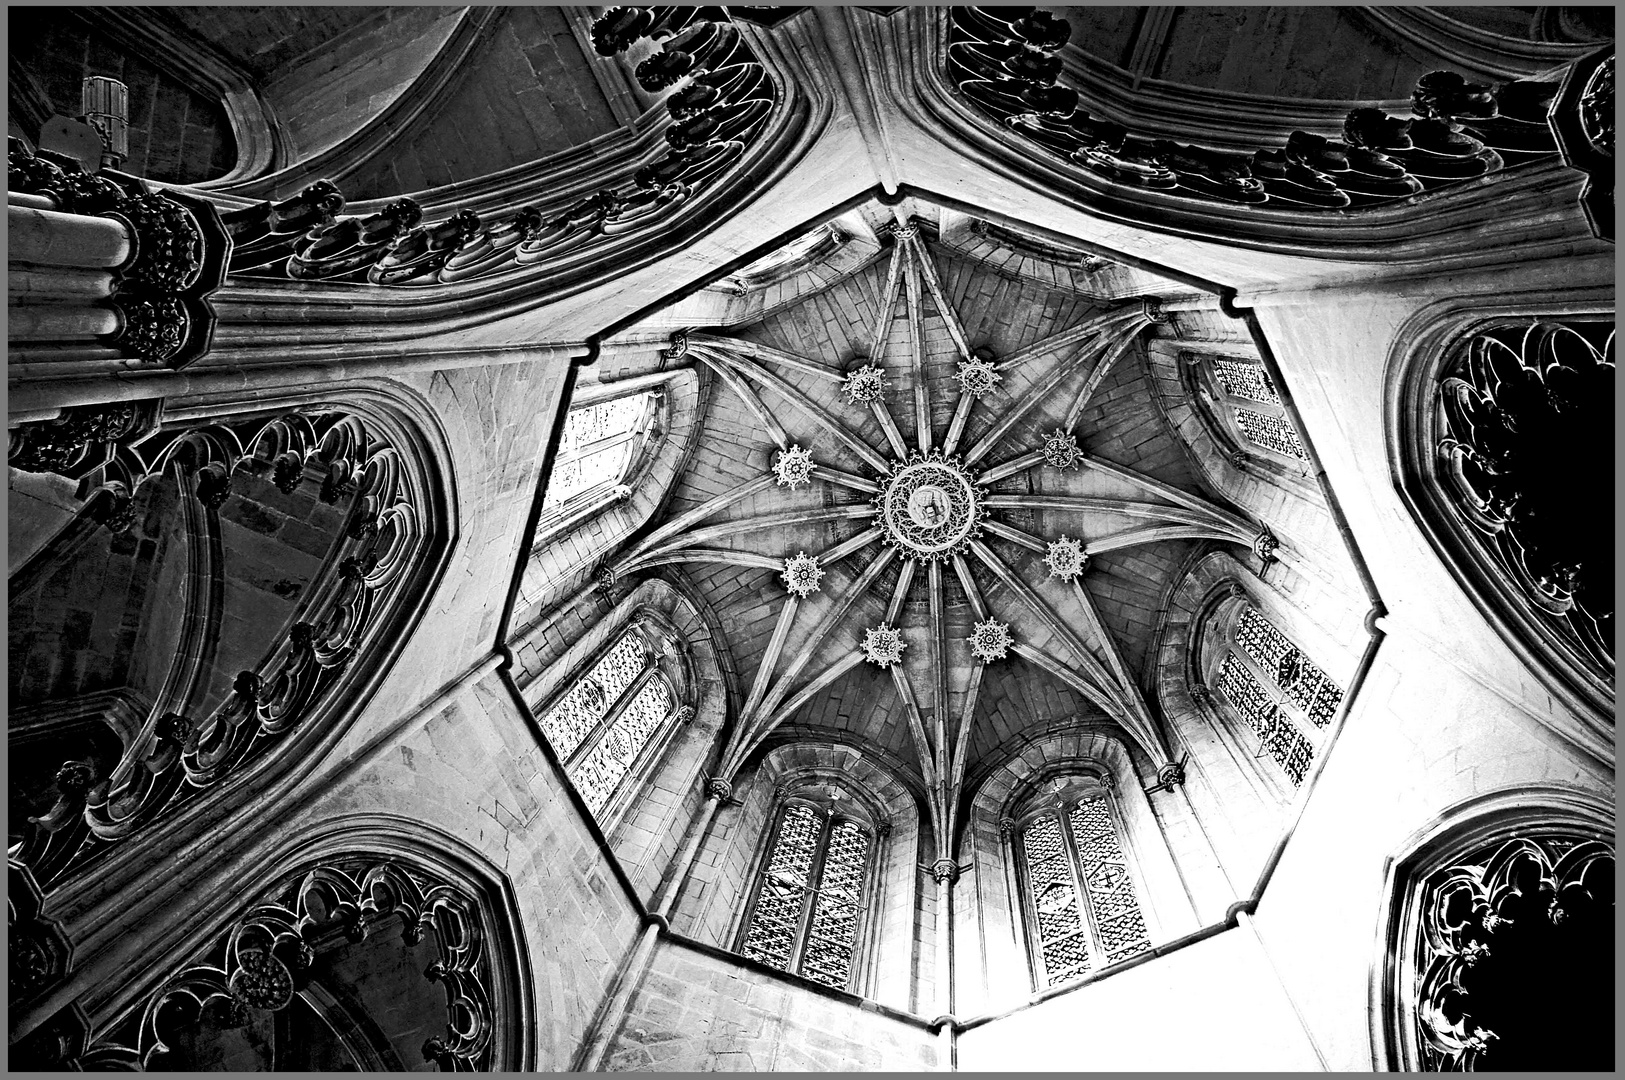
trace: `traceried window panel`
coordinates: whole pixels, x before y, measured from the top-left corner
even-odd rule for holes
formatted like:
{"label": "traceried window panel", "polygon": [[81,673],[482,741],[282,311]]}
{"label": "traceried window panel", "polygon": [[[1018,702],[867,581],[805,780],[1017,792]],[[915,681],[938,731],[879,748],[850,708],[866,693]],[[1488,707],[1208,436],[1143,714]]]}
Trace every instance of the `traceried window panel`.
{"label": "traceried window panel", "polygon": [[589,493],[607,491],[625,481],[635,461],[638,449],[652,426],[657,392],[647,391],[575,408],[568,413],[563,436],[556,456],[543,501],[543,515]]}
{"label": "traceried window panel", "polygon": [[663,740],[682,708],[665,676],[658,669],[655,652],[639,627],[634,626],[615,641],[569,689],[555,699],[554,704],[540,713],[539,724],[572,781],[594,815],[600,815],[639,770],[638,766]]}
{"label": "traceried window panel", "polygon": [[1310,734],[1327,727],[1343,698],[1343,690],[1254,606],[1243,602],[1230,618],[1212,685],[1258,738],[1258,744],[1295,786],[1302,783],[1315,756],[1315,744]]}
{"label": "traceried window panel", "polygon": [[1187,352],[1181,352],[1182,361],[1196,369],[1196,380],[1212,402],[1216,420],[1225,430],[1230,442],[1249,452],[1261,449],[1277,456],[1278,462],[1300,471],[1308,456],[1285,410],[1278,392],[1262,364],[1234,358]]}
{"label": "traceried window panel", "polygon": [[1148,949],[1151,943],[1110,795],[1097,787],[1065,790],[1019,824],[1015,849],[1035,972],[1040,988],[1059,985]]}
{"label": "traceried window panel", "polygon": [[737,949],[744,956],[840,990],[850,989],[856,972],[856,960],[872,878],[874,840],[872,829],[829,806],[810,799],[793,798],[780,811]]}

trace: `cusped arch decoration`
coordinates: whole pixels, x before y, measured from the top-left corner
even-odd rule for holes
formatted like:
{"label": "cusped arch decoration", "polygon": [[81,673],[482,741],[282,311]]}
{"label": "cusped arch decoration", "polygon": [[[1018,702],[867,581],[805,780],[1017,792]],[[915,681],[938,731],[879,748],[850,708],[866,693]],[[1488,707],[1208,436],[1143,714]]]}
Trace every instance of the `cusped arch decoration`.
{"label": "cusped arch decoration", "polygon": [[[504,875],[458,841],[417,823],[380,814],[333,821],[259,861],[271,870],[245,876],[172,954],[138,975],[124,978],[117,998],[91,1015],[78,1012],[81,1030],[72,1038],[53,1040],[63,1059],[34,1061],[37,1067],[136,1071],[172,1067],[188,1053],[208,1052],[209,1040],[231,1045],[246,1028],[271,1036],[263,1045],[227,1047],[227,1052],[279,1055],[289,1053],[287,1010],[309,1008],[335,1033],[338,1051],[358,1070],[409,1070],[431,1062],[441,1071],[524,1071],[535,1062],[534,1003],[518,909]],[[394,1016],[395,1007],[422,1010],[437,1003],[436,1015]]]}
{"label": "cusped arch decoration", "polygon": [[[130,499],[141,486],[163,478],[179,483],[184,527],[194,542],[189,571],[200,583],[186,592],[182,651],[142,721],[123,733],[123,756],[103,776],[86,762],[68,761],[58,773],[55,805],[37,817],[13,855],[28,866],[46,893],[123,845],[153,842],[156,830],[174,838],[223,819],[252,797],[265,797],[283,775],[315,760],[338,740],[387,673],[443,573],[455,536],[455,493],[446,438],[424,403],[395,387],[352,386],[250,403],[229,403],[164,421],[160,401],[146,422],[120,426],[111,439],[99,430],[52,466],[78,483],[83,506],[113,531],[128,527]],[[224,575],[218,550],[219,511],[232,496],[233,477],[246,471],[269,478],[284,494],[311,483],[324,503],[349,503],[339,540],[300,599],[289,627],[257,664],[236,674],[229,689],[209,686],[211,635],[219,633]],[[195,712],[210,700],[221,700],[205,717]]]}
{"label": "cusped arch decoration", "polygon": [[1611,767],[1614,735],[1612,534],[1595,528],[1595,506],[1610,497],[1611,485],[1595,483],[1596,472],[1612,461],[1613,296],[1577,291],[1566,296],[1528,296],[1527,301],[1445,302],[1422,310],[1400,329],[1387,359],[1386,401],[1390,466],[1396,486],[1427,541],[1468,598],[1515,653],[1574,714],[1556,709],[1547,720],[1565,740]]}
{"label": "cusped arch decoration", "polygon": [[1587,792],[1556,784],[1533,784],[1498,791],[1459,803],[1410,836],[1387,863],[1370,990],[1373,1063],[1377,1068],[1411,1072],[1503,1069],[1610,1070],[1613,1066],[1613,1002],[1595,989],[1611,978],[1615,863],[1614,806]]}

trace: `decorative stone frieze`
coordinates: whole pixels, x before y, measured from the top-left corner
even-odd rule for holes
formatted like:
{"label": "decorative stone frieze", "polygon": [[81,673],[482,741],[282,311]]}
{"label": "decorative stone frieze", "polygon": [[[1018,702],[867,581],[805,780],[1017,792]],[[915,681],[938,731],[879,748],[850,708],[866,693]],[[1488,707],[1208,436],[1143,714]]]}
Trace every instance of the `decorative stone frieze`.
{"label": "decorative stone frieze", "polygon": [[1595,988],[1586,973],[1606,979],[1608,970],[1596,944],[1613,938],[1615,857],[1612,844],[1578,837],[1535,834],[1493,844],[1433,873],[1421,885],[1410,940],[1402,943],[1409,968],[1400,981],[1416,998],[1405,1004],[1415,1023],[1416,1066],[1427,1071],[1522,1070],[1544,1066],[1561,1070],[1599,1068],[1612,1061],[1612,1005],[1594,1000]]}
{"label": "decorative stone frieze", "polygon": [[1520,81],[1493,87],[1470,84],[1452,72],[1433,72],[1419,80],[1411,118],[1392,117],[1373,107],[1351,111],[1341,141],[1297,130],[1287,135],[1284,146],[1239,153],[1139,135],[1121,124],[1090,115],[1076,90],[1063,84],[1062,50],[1071,35],[1068,22],[1044,10],[956,7],[950,11],[946,72],[957,91],[980,112],[1042,151],[1069,161],[1113,183],[1231,204],[1308,210],[1355,209],[1405,198],[1554,154],[1556,147],[1546,123],[1546,108],[1558,86],[1552,82]]}
{"label": "decorative stone frieze", "polygon": [[[154,703],[151,725],[126,745],[121,766],[92,785],[59,784],[55,806],[22,826],[12,853],[48,889],[72,870],[101,858],[114,845],[142,831],[151,822],[261,758],[339,696],[356,657],[373,646],[425,552],[430,526],[420,504],[421,492],[395,447],[355,416],[328,412],[156,432],[134,446],[116,442],[102,458],[70,468],[86,501],[108,492],[127,502],[143,484],[179,469],[183,482],[206,508],[217,511],[231,495],[230,477],[239,466],[270,472],[269,447],[300,456],[304,470],[324,474],[323,490],[350,496],[350,520],[330,559],[331,587],[313,586],[314,600],[255,670],[240,673],[224,702],[208,717],[188,718],[175,712],[188,691],[182,678]],[[100,420],[104,432],[129,423],[121,411],[116,421]]]}
{"label": "decorative stone frieze", "polygon": [[647,36],[661,46],[638,64],[634,77],[650,95],[666,91],[666,151],[614,184],[561,205],[504,208],[486,218],[464,207],[444,219],[426,222],[416,202],[400,197],[367,218],[340,217],[344,199],[332,181],[319,181],[294,198],[280,203],[267,202],[223,215],[239,247],[230,266],[234,274],[317,280],[365,282],[377,286],[424,287],[505,273],[634,233],[662,230],[705,189],[716,184],[764,133],[778,90],[732,20],[757,21],[747,9],[612,7],[593,23],[594,48],[604,57],[622,53]]}
{"label": "decorative stone frieze", "polygon": [[283,1011],[317,973],[319,955],[342,942],[387,950],[392,944],[377,938],[374,929],[395,917],[401,921],[400,949],[432,941],[437,955],[423,976],[445,988],[446,1028],[426,1044],[426,1058],[455,1071],[488,1070],[496,1066],[496,1045],[509,1018],[496,1013],[492,965],[500,961],[487,934],[479,900],[465,888],[431,872],[390,860],[337,859],[323,862],[273,891],[193,962],[165,979],[158,989],[112,1024],[84,1054],[103,1068],[115,1065],[142,1071],[167,1067],[181,1027],[192,1027],[201,1034],[205,1003],[211,1006],[216,1026],[245,1027],[254,1013]]}
{"label": "decorative stone frieze", "polygon": [[1613,667],[1613,540],[1608,531],[1596,528],[1593,481],[1577,463],[1609,460],[1612,448],[1614,372],[1612,321],[1575,319],[1566,321],[1526,320],[1487,329],[1463,340],[1447,363],[1437,390],[1434,424],[1438,477],[1462,537],[1499,570],[1507,591],[1519,597],[1531,615],[1583,657],[1599,675],[1611,680]]}

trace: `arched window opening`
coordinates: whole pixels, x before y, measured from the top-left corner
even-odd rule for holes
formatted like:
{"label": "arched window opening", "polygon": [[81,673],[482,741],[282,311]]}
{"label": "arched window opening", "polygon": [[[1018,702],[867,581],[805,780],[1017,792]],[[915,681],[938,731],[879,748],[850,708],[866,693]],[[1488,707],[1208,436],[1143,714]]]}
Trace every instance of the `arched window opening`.
{"label": "arched window opening", "polygon": [[1232,443],[1250,450],[1267,451],[1266,458],[1300,472],[1309,458],[1263,365],[1231,357],[1182,352],[1181,359],[1195,369],[1198,386],[1212,402],[1216,418]]}
{"label": "arched window opening", "polygon": [[1614,840],[1594,827],[1532,824],[1489,829],[1490,836],[1451,845],[1402,871],[1396,895],[1391,980],[1385,989],[1390,1067],[1399,1071],[1610,1071],[1614,1068],[1613,997],[1598,987],[1611,986],[1615,864]]}
{"label": "arched window opening", "polygon": [[874,828],[850,814],[837,800],[800,795],[784,802],[770,835],[768,853],[747,912],[737,951],[747,957],[837,989],[850,990],[857,973],[855,969],[874,863]]}
{"label": "arched window opening", "polygon": [[[662,669],[661,658],[676,648],[660,648],[651,639],[651,629],[641,622],[628,629],[552,707],[540,713],[539,724],[572,781],[594,815],[602,822],[614,815],[605,813],[631,785],[627,778],[641,776],[678,721],[693,712],[684,705],[670,674]],[[670,645],[670,635],[654,634]]]}
{"label": "arched window opening", "polygon": [[1256,735],[1261,745],[1295,787],[1303,782],[1316,751],[1315,735],[1329,724],[1343,698],[1343,691],[1252,604],[1242,603],[1228,623],[1213,685]]}
{"label": "arched window opening", "polygon": [[1151,942],[1109,784],[1091,777],[1052,783],[1030,800],[1012,825],[1016,863],[1035,978],[1040,988],[1056,986],[1149,949]]}
{"label": "arched window opening", "polygon": [[567,415],[564,433],[549,478],[537,533],[542,534],[562,526],[574,511],[593,507],[610,498],[622,496],[638,460],[640,451],[653,429],[659,402],[659,392],[650,390],[574,408]]}

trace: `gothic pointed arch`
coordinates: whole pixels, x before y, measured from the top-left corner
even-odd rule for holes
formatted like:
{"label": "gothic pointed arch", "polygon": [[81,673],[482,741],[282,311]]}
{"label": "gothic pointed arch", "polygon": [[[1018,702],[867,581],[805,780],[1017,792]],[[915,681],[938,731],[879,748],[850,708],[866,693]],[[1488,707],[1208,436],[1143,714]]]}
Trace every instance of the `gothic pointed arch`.
{"label": "gothic pointed arch", "polygon": [[[165,644],[140,658],[121,659],[122,639],[89,637],[77,661],[15,676],[12,689],[29,718],[10,733],[13,750],[41,779],[13,794],[12,856],[27,865],[47,893],[70,880],[113,890],[135,870],[139,852],[215,826],[313,767],[353,722],[427,605],[456,537],[456,492],[443,435],[417,399],[396,387],[353,385],[198,407],[169,406],[160,401],[78,410],[106,421],[79,427],[49,421],[14,432],[12,467],[56,473],[75,482],[83,508],[18,571],[32,591],[11,597],[13,647],[46,663],[54,636],[73,624],[76,592],[107,590],[126,599],[120,615],[127,635]],[[81,434],[62,445],[62,429]]]}
{"label": "gothic pointed arch", "polygon": [[[702,427],[709,391],[708,381],[692,369],[631,375],[617,380],[578,385],[566,418],[564,436],[545,482],[527,560],[519,576],[515,609],[521,626],[535,622],[574,585],[597,570],[601,552],[640,530],[662,505]],[[583,543],[582,531],[590,532],[593,543]]]}
{"label": "gothic pointed arch", "polygon": [[172,941],[164,955],[117,971],[87,1009],[74,1006],[13,1046],[14,1061],[40,1068],[143,1071],[285,1070],[402,1071],[430,1067],[445,1071],[524,1070],[535,1057],[535,1020],[527,952],[511,887],[500,871],[450,837],[415,821],[375,814],[340,819],[254,855],[255,861],[203,910],[183,941]]}
{"label": "gothic pointed arch", "polygon": [[1595,527],[1595,500],[1607,487],[1597,474],[1612,467],[1614,320],[1612,292],[1579,289],[1492,300],[1446,300],[1423,309],[1400,329],[1390,350],[1385,373],[1389,460],[1394,483],[1426,542],[1473,606],[1508,646],[1571,708],[1544,716],[1564,740],[1611,765],[1613,758],[1613,562],[1611,534]]}
{"label": "gothic pointed arch", "polygon": [[1036,991],[1084,977],[1194,928],[1196,916],[1188,886],[1146,790],[1144,757],[1107,724],[1056,725],[1010,741],[974,781],[961,857],[979,902],[956,931],[977,941],[979,948],[962,952],[955,973],[957,998],[972,1009],[993,1010]]}
{"label": "gothic pointed arch", "polygon": [[1611,999],[1595,991],[1611,977],[1608,943],[1614,935],[1615,826],[1613,805],[1579,789],[1553,784],[1527,784],[1479,795],[1451,807],[1411,835],[1387,860],[1377,947],[1371,970],[1371,1039],[1376,1067],[1402,1071],[1447,1072],[1509,1069],[1608,1070],[1614,1066]]}
{"label": "gothic pointed arch", "polygon": [[[915,936],[920,859],[925,857],[918,795],[896,774],[900,765],[850,739],[807,736],[770,745],[741,771],[724,828],[715,833],[683,890],[673,916],[674,929],[824,985],[907,1008],[918,978],[910,944]],[[820,906],[826,881],[831,887],[831,902]]]}

